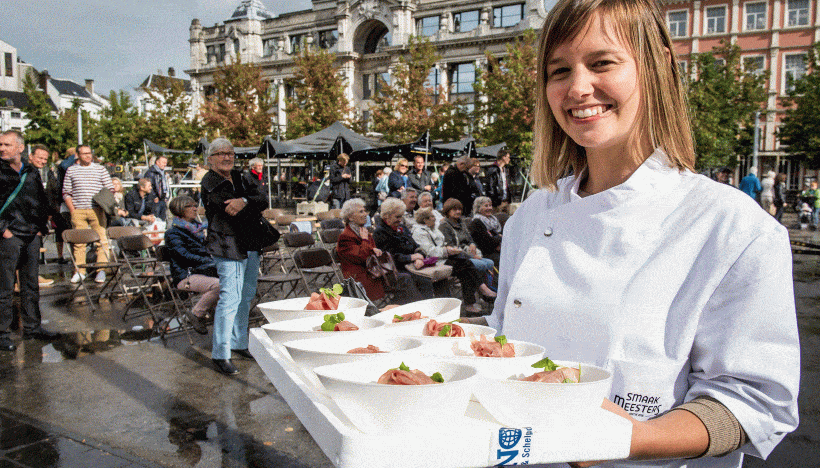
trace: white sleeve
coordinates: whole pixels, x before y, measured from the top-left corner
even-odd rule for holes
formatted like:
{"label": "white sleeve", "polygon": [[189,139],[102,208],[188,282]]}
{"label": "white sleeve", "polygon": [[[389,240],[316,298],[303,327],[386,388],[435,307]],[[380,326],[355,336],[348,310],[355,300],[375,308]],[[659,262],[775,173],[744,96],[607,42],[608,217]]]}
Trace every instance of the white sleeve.
{"label": "white sleeve", "polygon": [[791,251],[787,232],[780,226],[777,231],[767,229],[752,241],[738,257],[706,304],[699,321],[691,355],[690,388],[686,396],[687,401],[702,395],[711,396],[726,406],[738,420],[750,441],[739,450],[764,459],[786,434],[794,430],[798,423],[797,399],[800,379],[800,353],[793,288]]}
{"label": "white sleeve", "polygon": [[[518,268],[518,262],[517,253],[522,241],[522,233],[523,229],[521,225],[524,216],[512,216],[507,222],[505,226],[504,234],[502,238],[497,296],[494,302],[494,307],[491,315],[485,317],[489,326],[499,331],[498,334],[503,334],[504,311],[511,283]],[[519,207],[519,211],[523,210]]]}

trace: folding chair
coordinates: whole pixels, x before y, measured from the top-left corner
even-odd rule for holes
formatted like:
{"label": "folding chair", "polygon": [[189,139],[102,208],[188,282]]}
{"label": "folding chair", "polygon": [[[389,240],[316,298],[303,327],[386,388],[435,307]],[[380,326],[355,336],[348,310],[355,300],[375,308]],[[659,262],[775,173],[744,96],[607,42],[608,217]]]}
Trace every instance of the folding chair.
{"label": "folding chair", "polygon": [[[313,266],[302,266],[308,270],[304,271],[300,270],[299,265],[296,261],[296,257],[299,252],[306,250],[322,250],[327,252],[324,248],[313,248],[316,242],[314,238],[311,234],[303,232],[293,232],[282,235],[285,246],[289,248],[298,273],[302,275],[306,289],[308,293],[312,292],[308,282],[304,273],[322,276],[328,276],[332,273],[339,278],[342,277],[341,273],[328,252],[329,263]],[[310,263],[316,263],[312,259]]]}
{"label": "folding chair", "polygon": [[107,279],[100,290],[93,294],[89,290],[86,286],[84,280],[79,281],[76,287],[72,290],[70,300],[74,300],[78,291],[82,289],[90,307],[95,311],[94,299],[99,300],[110,284],[117,276],[122,264],[118,262],[87,262],[79,264],[74,256],[74,246],[82,244],[97,244],[98,249],[102,248],[101,240],[98,234],[92,229],[89,228],[85,229],[70,229],[63,231],[62,236],[64,243],[68,244],[69,256],[76,272],[81,268],[86,269],[105,269],[112,270]]}
{"label": "folding chair", "polygon": [[[342,276],[338,270],[330,252],[321,247],[300,249],[293,253],[293,258],[295,266],[303,281],[308,291],[314,291],[321,287],[328,287],[336,283],[342,284]],[[310,288],[307,276],[314,275],[314,288]]]}
{"label": "folding chair", "polygon": [[[111,256],[110,258],[118,260],[119,263],[124,264],[123,261],[119,261],[122,257],[117,241],[120,237],[138,235],[142,233],[141,227],[131,225],[133,226],[113,226],[107,228],[106,233],[109,240],[109,244]],[[128,296],[129,292],[123,282],[125,271],[126,270],[121,268],[112,282],[112,289],[118,287],[124,296]]]}
{"label": "folding chair", "polygon": [[[264,261],[263,265],[267,264],[269,256],[275,255],[279,257],[272,268],[262,269],[262,273],[257,277],[257,289],[256,294],[250,305],[251,311],[260,303],[271,297],[278,299],[284,299],[291,296],[298,297],[299,282],[303,279],[300,274],[292,271],[287,266],[284,258],[278,244],[274,244],[274,246],[269,247],[262,252]],[[273,293],[278,287],[279,293],[274,296]]]}
{"label": "folding chair", "polygon": [[[123,254],[123,258],[131,276],[141,282],[138,289],[140,296],[136,297],[127,305],[123,317],[124,321],[130,316],[140,315],[140,312],[129,314],[131,308],[140,297],[147,307],[141,313],[150,313],[154,323],[154,330],[158,332],[164,343],[168,336],[183,331],[187,334],[189,341],[193,344],[189,331],[190,326],[184,318],[184,306],[176,293],[162,257],[153,243],[146,235],[141,234],[133,236],[125,236],[118,239],[119,246]],[[170,314],[162,314],[162,308],[170,305],[171,309]],[[147,293],[151,291],[151,298]]]}
{"label": "folding chair", "polygon": [[324,230],[327,229],[344,229],[345,227],[344,223],[341,219],[337,218],[328,218],[330,219],[320,220],[320,229]]}
{"label": "folding chair", "polygon": [[333,228],[329,229],[320,229],[319,234],[320,241],[326,249],[331,250],[335,250],[335,248],[342,230],[338,228]]}

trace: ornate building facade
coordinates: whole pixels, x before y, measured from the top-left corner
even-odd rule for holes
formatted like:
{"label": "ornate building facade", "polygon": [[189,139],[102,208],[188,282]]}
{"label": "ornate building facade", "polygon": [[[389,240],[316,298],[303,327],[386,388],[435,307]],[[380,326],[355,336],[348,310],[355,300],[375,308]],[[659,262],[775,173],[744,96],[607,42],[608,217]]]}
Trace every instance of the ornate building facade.
{"label": "ornate building facade", "polygon": [[505,45],[529,28],[541,28],[547,9],[555,1],[533,0],[489,0],[478,2],[471,0],[313,0],[311,10],[271,14],[259,0],[243,0],[230,19],[210,27],[203,26],[197,18],[190,25],[190,75],[194,92],[200,99],[211,92],[215,70],[235,58],[259,64],[265,78],[271,81],[278,105],[272,111],[272,124],[283,130],[286,125],[285,98],[290,91],[286,81],[294,75],[294,59],[301,47],[323,48],[335,53],[338,67],[346,85],[346,93],[358,116],[368,119],[371,96],[378,92],[378,75],[389,80],[390,70],[406,47],[411,36],[426,36],[435,44],[442,58],[430,75],[430,86],[443,85],[449,92],[449,99],[457,99],[469,108],[479,97],[474,95],[472,85],[480,68],[486,66],[485,51],[497,56],[505,55]]}

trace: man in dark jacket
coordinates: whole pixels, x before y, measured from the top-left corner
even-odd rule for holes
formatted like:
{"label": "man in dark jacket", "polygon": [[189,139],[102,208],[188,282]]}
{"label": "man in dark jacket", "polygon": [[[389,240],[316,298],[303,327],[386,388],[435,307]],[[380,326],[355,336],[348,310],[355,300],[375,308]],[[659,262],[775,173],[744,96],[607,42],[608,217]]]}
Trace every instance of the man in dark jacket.
{"label": "man in dark jacket", "polygon": [[442,188],[442,201],[445,202],[452,197],[462,202],[466,215],[467,205],[470,201],[470,188],[466,173],[469,163],[470,157],[465,155],[457,159],[455,163],[446,171],[443,177]]}
{"label": "man in dark jacket", "polygon": [[140,179],[135,187],[125,195],[124,200],[125,209],[128,213],[127,217],[140,225],[151,223],[155,220],[154,211],[155,206],[152,193],[152,183],[148,178]]}
{"label": "man in dark jacket", "polygon": [[415,189],[419,193],[432,191],[434,187],[429,172],[425,170],[425,160],[423,156],[417,155],[414,159],[414,164],[413,169],[408,172],[408,179],[410,186]]}
{"label": "man in dark jacket", "polygon": [[336,209],[340,209],[345,202],[350,198],[350,192],[349,185],[352,175],[349,167],[347,167],[349,160],[349,156],[343,152],[337,158],[335,162],[330,165],[329,172],[329,179],[331,187],[331,192],[332,208]]}
{"label": "man in dark jacket", "polygon": [[510,203],[511,197],[509,179],[509,171],[508,166],[510,162],[510,152],[504,148],[498,151],[496,162],[486,169],[486,182],[484,186],[487,195],[492,201],[493,207],[497,207],[503,203]]}
{"label": "man in dark jacket", "polygon": [[21,157],[24,147],[24,140],[19,132],[12,130],[0,134],[0,216],[0,300],[0,351],[13,351],[17,348],[9,332],[13,318],[13,306],[12,302],[16,269],[20,274],[20,304],[24,339],[53,340],[59,338],[60,334],[44,330],[41,325],[41,316],[39,306],[38,261],[42,238],[47,233],[48,203],[39,171],[29,164],[24,163]]}
{"label": "man in dark jacket", "polygon": [[144,177],[151,182],[152,195],[154,206],[154,215],[165,222],[166,216],[167,207],[166,203],[169,197],[170,193],[168,181],[164,171],[167,165],[168,158],[163,155],[158,155],[154,164],[145,172]]}

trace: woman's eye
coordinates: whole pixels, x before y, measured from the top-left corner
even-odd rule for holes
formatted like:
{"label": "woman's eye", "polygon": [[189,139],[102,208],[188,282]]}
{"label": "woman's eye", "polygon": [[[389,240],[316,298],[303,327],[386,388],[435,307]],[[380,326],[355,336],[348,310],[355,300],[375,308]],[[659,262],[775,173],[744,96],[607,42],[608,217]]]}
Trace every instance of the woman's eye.
{"label": "woman's eye", "polygon": [[611,60],[599,60],[593,63],[593,68],[603,68],[614,64],[615,62]]}
{"label": "woman's eye", "polygon": [[566,73],[570,70],[569,69],[565,67],[560,67],[552,70],[548,72],[548,76],[552,77],[561,75]]}

